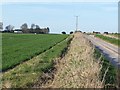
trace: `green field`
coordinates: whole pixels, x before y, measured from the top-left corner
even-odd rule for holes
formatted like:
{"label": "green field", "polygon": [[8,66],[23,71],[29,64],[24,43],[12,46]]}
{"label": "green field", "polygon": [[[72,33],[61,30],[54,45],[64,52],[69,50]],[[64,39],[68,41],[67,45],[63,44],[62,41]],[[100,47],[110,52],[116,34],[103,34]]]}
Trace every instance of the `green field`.
{"label": "green field", "polygon": [[38,55],[43,52],[49,49],[53,46],[62,41],[66,38],[68,37],[68,35],[64,35],[50,34],[36,34],[38,35],[32,34],[12,34],[4,33],[6,34],[2,34],[2,69],[3,71],[14,67],[19,64],[22,63],[22,62],[30,59],[37,55]]}
{"label": "green field", "polygon": [[[56,61],[56,58],[60,58],[61,57],[65,54],[69,44],[70,44],[71,39],[72,41],[73,36],[69,35],[71,36],[65,35],[38,35],[37,37],[42,37],[47,38],[46,41],[48,38],[48,42],[51,42],[50,38],[51,38],[57,42],[61,40],[63,41],[59,42],[61,43],[58,43],[51,48],[45,52],[44,52],[29,60],[8,71],[4,73],[3,72],[2,83],[3,88],[6,87],[7,87],[8,83],[12,86],[8,87],[11,88],[9,87],[16,88],[22,88],[20,87],[24,88],[31,87],[36,81],[37,83],[37,81],[43,74],[44,73],[48,72],[53,69]],[[41,41],[42,38],[40,38]],[[27,36],[26,34],[25,36]],[[32,34],[31,36],[33,36]],[[61,39],[65,39],[63,40]]]}
{"label": "green field", "polygon": [[95,36],[104,40],[112,44],[116,45],[120,47],[120,40],[118,39],[113,38],[101,35],[102,34],[96,34]]}

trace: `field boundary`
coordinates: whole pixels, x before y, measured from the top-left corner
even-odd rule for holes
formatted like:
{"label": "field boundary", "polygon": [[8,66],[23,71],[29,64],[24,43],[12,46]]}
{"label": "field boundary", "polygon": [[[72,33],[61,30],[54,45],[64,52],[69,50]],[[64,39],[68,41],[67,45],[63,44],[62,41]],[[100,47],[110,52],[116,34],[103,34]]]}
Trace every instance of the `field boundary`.
{"label": "field boundary", "polygon": [[[39,78],[38,81],[33,84],[27,87],[33,88],[40,87],[42,88],[46,83],[48,83],[50,80],[51,82],[54,78],[54,76],[57,70],[55,65],[56,65],[61,62],[59,61],[65,56],[69,49],[70,44],[72,40],[74,37],[73,35],[73,37],[69,39],[67,44],[67,48],[64,48],[62,52],[61,53],[60,57],[57,58],[53,60],[53,66],[51,68],[44,72],[43,73]],[[66,39],[68,39],[67,37]],[[61,42],[60,41],[60,43],[61,43]],[[53,48],[54,48],[54,47],[53,46]]]}

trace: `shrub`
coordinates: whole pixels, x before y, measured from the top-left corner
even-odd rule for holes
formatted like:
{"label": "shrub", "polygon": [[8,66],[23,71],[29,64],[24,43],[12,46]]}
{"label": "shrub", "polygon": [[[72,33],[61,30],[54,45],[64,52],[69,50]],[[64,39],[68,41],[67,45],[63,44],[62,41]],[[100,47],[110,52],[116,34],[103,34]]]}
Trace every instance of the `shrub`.
{"label": "shrub", "polygon": [[67,33],[63,31],[62,34],[66,34]]}
{"label": "shrub", "polygon": [[70,34],[73,34],[73,31],[71,31]]}

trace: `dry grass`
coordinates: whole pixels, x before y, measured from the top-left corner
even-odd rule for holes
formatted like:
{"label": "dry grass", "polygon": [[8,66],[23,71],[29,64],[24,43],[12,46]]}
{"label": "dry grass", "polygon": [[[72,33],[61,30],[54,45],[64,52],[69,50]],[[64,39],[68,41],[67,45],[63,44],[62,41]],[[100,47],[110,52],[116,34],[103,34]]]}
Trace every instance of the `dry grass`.
{"label": "dry grass", "polygon": [[120,69],[118,69],[117,76],[117,78],[118,88],[120,88]]}
{"label": "dry grass", "polygon": [[102,82],[101,82],[99,77],[100,73],[100,67],[99,62],[96,61],[93,55],[94,50],[93,46],[91,46],[90,42],[83,37],[83,34],[79,33],[75,33],[74,36],[74,37],[70,45],[68,52],[59,62],[56,66],[57,70],[53,80],[51,81],[50,81],[41,87],[48,88],[101,88],[103,87]]}
{"label": "dry grass", "polygon": [[117,36],[111,34],[105,35],[107,34],[103,34],[103,35],[111,38],[120,39],[119,36],[115,35]]}

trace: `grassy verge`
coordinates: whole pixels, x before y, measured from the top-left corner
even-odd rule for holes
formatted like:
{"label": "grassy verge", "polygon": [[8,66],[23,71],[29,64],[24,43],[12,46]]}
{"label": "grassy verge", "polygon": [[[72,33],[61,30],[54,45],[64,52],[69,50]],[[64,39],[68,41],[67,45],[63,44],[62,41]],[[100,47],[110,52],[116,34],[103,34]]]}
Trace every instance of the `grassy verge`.
{"label": "grassy verge", "polygon": [[21,64],[15,68],[9,71],[4,73],[3,76],[2,80],[3,84],[3,88],[7,87],[8,88],[12,88],[10,87],[17,88],[15,87],[20,88],[31,87],[32,84],[36,82],[37,82],[38,78],[42,75],[43,72],[46,72],[54,66],[54,62],[55,58],[57,58],[61,56],[66,50],[72,38],[70,35],[67,39],[61,42],[53,47],[49,50],[28,61],[23,63],[24,64]]}
{"label": "grassy verge", "polygon": [[120,70],[119,68],[117,74],[118,84],[118,88],[120,88]]}
{"label": "grassy verge", "polygon": [[112,63],[108,62],[110,61],[106,59],[108,58],[106,58],[102,55],[98,49],[95,49],[95,53],[94,51],[95,55],[95,58],[99,60],[99,58],[102,66],[101,71],[101,76],[100,74],[101,78],[101,81],[103,81],[103,83],[105,86],[105,88],[116,87],[117,83],[117,68],[110,64]]}
{"label": "grassy verge", "polygon": [[109,35],[112,35],[119,38],[120,40],[120,33],[114,33]]}
{"label": "grassy verge", "polygon": [[120,40],[118,39],[112,38],[98,34],[95,35],[95,36],[104,40],[112,44],[116,45],[120,47]]}

